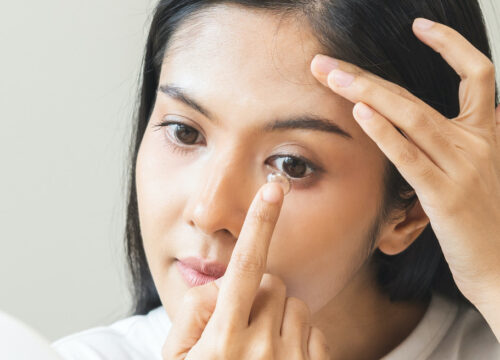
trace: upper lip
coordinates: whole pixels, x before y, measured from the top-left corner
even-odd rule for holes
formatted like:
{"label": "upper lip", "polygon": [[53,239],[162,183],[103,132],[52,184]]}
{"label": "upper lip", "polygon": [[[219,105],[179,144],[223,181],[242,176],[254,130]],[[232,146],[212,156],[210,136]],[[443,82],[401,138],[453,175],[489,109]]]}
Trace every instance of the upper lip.
{"label": "upper lip", "polygon": [[201,273],[218,278],[223,276],[226,270],[227,266],[223,264],[216,261],[212,261],[208,260],[198,257],[186,257],[188,258],[179,259],[180,262],[189,267]]}

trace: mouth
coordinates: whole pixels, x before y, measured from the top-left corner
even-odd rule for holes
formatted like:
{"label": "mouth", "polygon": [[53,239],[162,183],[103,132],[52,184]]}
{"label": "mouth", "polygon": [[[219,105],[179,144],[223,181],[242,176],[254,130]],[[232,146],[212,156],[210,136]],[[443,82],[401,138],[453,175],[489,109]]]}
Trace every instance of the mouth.
{"label": "mouth", "polygon": [[186,282],[190,287],[202,285],[215,280],[220,277],[223,276],[228,266],[216,261],[210,261],[197,257],[188,257],[181,259],[176,259],[176,266]]}

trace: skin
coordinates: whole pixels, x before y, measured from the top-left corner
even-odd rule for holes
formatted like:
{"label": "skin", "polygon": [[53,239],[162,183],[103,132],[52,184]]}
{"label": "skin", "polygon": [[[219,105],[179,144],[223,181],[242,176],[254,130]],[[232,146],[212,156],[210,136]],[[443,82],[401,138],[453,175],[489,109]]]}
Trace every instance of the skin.
{"label": "skin", "polygon": [[[277,154],[299,154],[324,169],[307,180],[297,180],[283,202],[270,239],[262,238],[264,245],[259,256],[267,258],[265,269],[257,271],[245,281],[237,282],[237,267],[229,265],[225,278],[231,273],[233,279],[222,285],[218,315],[213,318],[221,319],[231,313],[231,309],[252,306],[234,296],[242,293],[253,299],[263,272],[281,279],[286,288],[286,296],[301,299],[309,308],[311,325],[320,330],[333,358],[351,359],[378,359],[399,344],[414,328],[424,313],[427,304],[392,303],[376,288],[368,251],[368,235],[375,219],[382,194],[382,170],[386,152],[395,157],[380,140],[353,116],[353,103],[358,94],[335,88],[324,75],[311,73],[311,60],[323,51],[305,23],[291,22],[266,12],[228,6],[214,8],[211,17],[197,23],[196,37],[190,36],[190,27],[179,29],[178,44],[185,44],[185,35],[191,43],[167,53],[160,76],[160,84],[172,83],[184,88],[213,115],[215,122],[179,101],[159,93],[138,154],[136,178],[140,223],[147,260],[163,304],[171,319],[182,312],[183,298],[190,290],[174,265],[175,258],[198,256],[228,264],[240,237],[256,238],[245,233],[257,233],[262,224],[255,221],[243,232],[245,217],[256,192],[265,181],[270,156]],[[384,223],[376,244],[384,253],[393,254],[402,251],[414,241],[430,221],[420,203],[393,223]],[[335,134],[302,129],[265,133],[260,129],[274,118],[302,114],[307,112],[327,118],[352,135],[352,140]],[[190,145],[177,144],[187,150],[184,154],[174,150],[175,126],[157,127],[165,119],[184,123],[200,132],[199,144]],[[437,202],[418,187],[428,209]],[[258,259],[257,250],[247,245],[246,253]],[[269,162],[281,171],[280,161]],[[182,337],[182,330],[176,331],[178,341]],[[212,312],[217,298],[212,296]],[[442,214],[431,211],[435,218]],[[258,296],[253,305],[258,308]],[[176,322],[173,329],[182,327]]]}

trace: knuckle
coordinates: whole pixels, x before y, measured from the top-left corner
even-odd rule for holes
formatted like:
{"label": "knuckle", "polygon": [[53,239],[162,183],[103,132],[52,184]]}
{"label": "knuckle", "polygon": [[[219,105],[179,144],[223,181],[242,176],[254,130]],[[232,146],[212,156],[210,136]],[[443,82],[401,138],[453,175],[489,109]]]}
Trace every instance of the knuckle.
{"label": "knuckle", "polygon": [[421,179],[423,179],[427,181],[428,182],[432,180],[434,176],[434,171],[431,167],[427,166],[423,166],[420,170],[419,174]]}
{"label": "knuckle", "polygon": [[415,99],[415,96],[409,91],[407,89],[400,86],[396,86],[394,89],[395,93],[399,96],[403,97],[409,100],[411,100]]}
{"label": "knuckle", "polygon": [[286,286],[283,280],[278,276],[272,274],[266,273],[263,276],[262,281],[264,286],[280,292],[286,292]]}
{"label": "knuckle", "polygon": [[264,271],[266,264],[265,259],[258,255],[254,254],[250,255],[245,253],[237,253],[233,255],[234,259],[234,264],[237,270],[244,273],[250,273],[252,274],[262,272]]}
{"label": "knuckle", "polygon": [[409,125],[410,129],[417,130],[426,130],[429,126],[429,121],[425,115],[422,112],[419,106],[411,105],[405,106],[405,120]]}
{"label": "knuckle", "polygon": [[293,313],[299,317],[307,322],[308,322],[309,319],[311,315],[310,310],[306,303],[300,299],[292,296],[293,297],[288,297],[286,300],[286,306],[287,310]]}
{"label": "knuckle", "polygon": [[449,152],[451,147],[449,142],[443,133],[439,131],[437,129],[433,131],[430,131],[429,135],[431,143],[434,144],[439,144],[444,147],[445,147]]}
{"label": "knuckle", "polygon": [[417,163],[419,159],[419,151],[416,147],[416,146],[409,144],[411,145],[405,146],[403,148],[400,152],[398,157],[398,161],[403,164],[409,165],[413,165]]}
{"label": "knuckle", "polygon": [[372,98],[373,93],[374,91],[374,87],[372,86],[372,82],[370,81],[366,78],[361,76],[357,76],[356,79],[358,89],[358,93],[360,94],[363,99],[367,99]]}
{"label": "knuckle", "polygon": [[495,76],[495,68],[492,62],[488,60],[486,61],[481,61],[480,63],[471,66],[470,72],[473,77],[480,79],[488,79]]}

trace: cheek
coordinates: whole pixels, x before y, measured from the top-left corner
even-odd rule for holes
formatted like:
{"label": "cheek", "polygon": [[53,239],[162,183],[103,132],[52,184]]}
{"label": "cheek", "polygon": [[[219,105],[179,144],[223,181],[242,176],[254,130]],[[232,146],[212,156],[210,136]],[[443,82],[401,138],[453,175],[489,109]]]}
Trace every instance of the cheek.
{"label": "cheek", "polygon": [[351,157],[352,168],[345,167],[342,176],[324,182],[321,188],[302,196],[295,194],[286,198],[270,247],[268,260],[269,272],[280,276],[287,283],[288,296],[296,296],[305,300],[313,311],[319,309],[343,289],[353,277],[365,260],[365,250],[368,245],[367,233],[377,212],[380,181],[372,178],[368,174],[380,174],[377,170],[369,167],[356,167],[361,164]]}
{"label": "cheek", "polygon": [[158,138],[161,134],[148,129],[145,134],[138,153],[136,168],[136,186],[140,227],[146,255],[153,274],[157,271],[156,267],[162,265],[156,263],[164,258],[163,254],[169,252],[167,248],[170,243],[163,238],[168,234],[168,229],[172,228],[173,224],[181,213],[180,198],[182,191],[182,181],[176,177],[180,172],[175,169],[180,166],[178,158],[168,157],[166,152]]}

